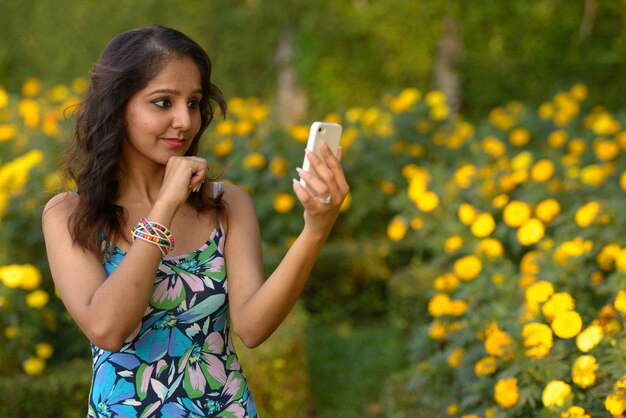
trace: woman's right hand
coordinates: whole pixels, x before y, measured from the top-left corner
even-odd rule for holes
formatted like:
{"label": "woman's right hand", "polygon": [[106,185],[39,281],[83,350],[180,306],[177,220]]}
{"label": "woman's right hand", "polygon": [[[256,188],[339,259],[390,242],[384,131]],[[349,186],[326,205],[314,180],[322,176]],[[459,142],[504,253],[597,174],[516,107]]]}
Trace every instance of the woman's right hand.
{"label": "woman's right hand", "polygon": [[172,156],[168,161],[166,166],[165,173],[157,201],[169,202],[177,208],[185,202],[191,192],[195,192],[199,190],[206,178],[208,171],[208,166],[206,160],[195,156],[186,156],[182,157],[176,156]]}

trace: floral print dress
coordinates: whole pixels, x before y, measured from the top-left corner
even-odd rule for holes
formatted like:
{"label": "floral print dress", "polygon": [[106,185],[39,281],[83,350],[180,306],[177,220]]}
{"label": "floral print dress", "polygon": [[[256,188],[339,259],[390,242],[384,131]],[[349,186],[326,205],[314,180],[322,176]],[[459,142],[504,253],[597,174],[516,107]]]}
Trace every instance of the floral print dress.
{"label": "floral print dress", "polygon": [[[93,364],[93,376],[89,400],[88,418],[121,417],[195,418],[204,417],[257,417],[257,410],[231,341],[227,291],[227,280],[223,253],[225,236],[222,228],[215,229],[205,244],[194,252],[179,256],[164,257],[157,270],[151,300],[139,325],[124,343],[119,352],[106,351],[92,344]],[[108,277],[125,256],[124,250],[115,248],[106,252],[104,267]]]}

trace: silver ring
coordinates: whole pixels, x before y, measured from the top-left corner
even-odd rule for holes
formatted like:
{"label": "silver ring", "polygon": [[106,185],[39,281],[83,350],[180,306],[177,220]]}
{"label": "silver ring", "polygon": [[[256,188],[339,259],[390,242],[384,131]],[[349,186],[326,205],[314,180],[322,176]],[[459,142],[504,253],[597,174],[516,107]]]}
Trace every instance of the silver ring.
{"label": "silver ring", "polygon": [[320,203],[324,204],[328,204],[330,203],[332,199],[332,195],[329,194],[327,197],[323,198],[318,197],[317,199]]}

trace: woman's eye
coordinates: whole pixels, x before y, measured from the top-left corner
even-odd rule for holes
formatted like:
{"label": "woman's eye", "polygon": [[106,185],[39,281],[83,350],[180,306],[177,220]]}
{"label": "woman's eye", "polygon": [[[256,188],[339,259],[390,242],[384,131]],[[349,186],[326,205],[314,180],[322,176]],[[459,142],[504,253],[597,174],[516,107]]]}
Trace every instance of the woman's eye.
{"label": "woman's eye", "polygon": [[171,106],[171,102],[167,99],[163,98],[155,100],[152,103],[158,107],[165,108]]}
{"label": "woman's eye", "polygon": [[199,107],[199,101],[195,99],[193,99],[188,102],[188,107],[192,109],[195,109]]}

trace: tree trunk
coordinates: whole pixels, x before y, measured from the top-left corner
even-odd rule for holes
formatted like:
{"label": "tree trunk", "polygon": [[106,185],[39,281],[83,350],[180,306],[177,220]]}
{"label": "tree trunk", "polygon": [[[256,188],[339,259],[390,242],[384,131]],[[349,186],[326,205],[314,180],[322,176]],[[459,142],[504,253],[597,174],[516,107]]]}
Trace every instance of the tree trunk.
{"label": "tree trunk", "polygon": [[580,37],[583,40],[587,39],[592,33],[596,17],[597,7],[597,0],[584,0],[584,10],[579,29]]}
{"label": "tree trunk", "polygon": [[437,56],[435,61],[434,74],[434,87],[438,90],[442,91],[446,96],[448,104],[452,112],[458,112],[461,102],[461,77],[456,67],[460,61],[463,53],[463,48],[461,40],[459,39],[456,20],[452,17],[447,17],[444,21],[444,29],[437,45]]}
{"label": "tree trunk", "polygon": [[284,127],[288,127],[292,126],[303,119],[306,115],[308,110],[308,99],[305,91],[300,85],[296,71],[293,65],[294,52],[293,41],[293,32],[291,28],[287,26],[283,28],[279,42],[276,55],[276,61],[278,69],[277,84],[277,108],[279,121]]}

